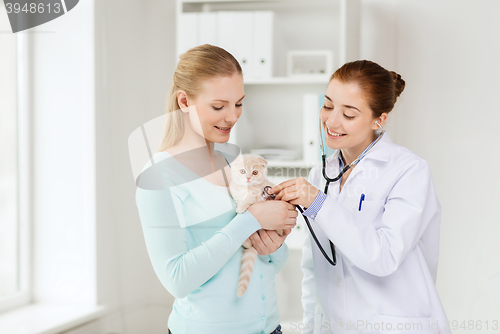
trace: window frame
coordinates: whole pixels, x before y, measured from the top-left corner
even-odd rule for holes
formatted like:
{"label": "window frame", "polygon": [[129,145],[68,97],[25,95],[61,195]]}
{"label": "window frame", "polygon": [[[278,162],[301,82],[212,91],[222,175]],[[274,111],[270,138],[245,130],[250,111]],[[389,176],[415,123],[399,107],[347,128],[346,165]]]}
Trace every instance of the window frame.
{"label": "window frame", "polygon": [[32,260],[31,247],[33,239],[31,238],[32,224],[31,171],[30,159],[31,147],[30,124],[31,116],[30,118],[29,69],[29,34],[16,34],[16,53],[17,81],[16,85],[17,95],[16,100],[17,122],[17,186],[18,190],[17,209],[17,229],[18,245],[17,249],[18,257],[18,283],[19,290],[15,293],[0,300],[0,314],[27,305],[32,302],[32,281],[31,277],[32,269]]}

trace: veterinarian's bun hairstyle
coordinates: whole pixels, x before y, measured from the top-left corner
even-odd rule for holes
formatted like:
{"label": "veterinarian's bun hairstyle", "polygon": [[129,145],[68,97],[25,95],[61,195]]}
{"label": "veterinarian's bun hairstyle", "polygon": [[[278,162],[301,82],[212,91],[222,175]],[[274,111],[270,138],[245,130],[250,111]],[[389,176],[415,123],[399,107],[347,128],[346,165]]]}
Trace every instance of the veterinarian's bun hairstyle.
{"label": "veterinarian's bun hairstyle", "polygon": [[387,70],[378,64],[368,60],[360,60],[351,62],[345,64],[336,71],[329,80],[336,79],[344,83],[357,83],[363,92],[365,99],[373,112],[373,117],[376,118],[380,117],[382,113],[388,113],[392,110],[397,99],[403,91],[405,87],[405,82],[397,72]]}

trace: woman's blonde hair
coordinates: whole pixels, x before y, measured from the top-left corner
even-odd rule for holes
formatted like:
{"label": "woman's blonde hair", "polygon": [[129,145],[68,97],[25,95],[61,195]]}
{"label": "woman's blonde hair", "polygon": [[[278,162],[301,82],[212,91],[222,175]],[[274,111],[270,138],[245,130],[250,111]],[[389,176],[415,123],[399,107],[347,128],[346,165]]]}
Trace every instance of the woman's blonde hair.
{"label": "woman's blonde hair", "polygon": [[188,97],[195,98],[200,91],[203,81],[211,78],[231,76],[236,73],[242,75],[242,70],[237,60],[227,51],[219,47],[207,44],[204,44],[193,48],[181,55],[173,76],[173,81],[168,94],[166,110],[167,116],[166,122],[159,151],[163,151],[177,143],[182,137],[184,133],[184,124],[181,112],[177,112],[180,108],[177,98],[177,94],[179,90],[185,91]]}

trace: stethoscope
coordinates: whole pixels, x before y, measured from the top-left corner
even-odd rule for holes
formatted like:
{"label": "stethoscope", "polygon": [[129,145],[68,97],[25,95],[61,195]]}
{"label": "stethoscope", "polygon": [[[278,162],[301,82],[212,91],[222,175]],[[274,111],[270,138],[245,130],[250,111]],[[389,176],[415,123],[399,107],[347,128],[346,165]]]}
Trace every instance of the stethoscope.
{"label": "stethoscope", "polygon": [[[323,140],[323,136],[321,136],[322,128],[322,123],[320,118],[319,120],[320,145],[322,153],[322,174],[326,182],[324,193],[328,194],[329,183],[338,181],[350,168],[358,163],[382,137],[385,131],[378,121],[374,122],[380,127],[380,132],[376,139],[372,143],[351,163],[347,166],[334,178],[329,178],[326,173],[326,155],[324,149]],[[303,209],[299,205],[295,205],[300,212],[303,216],[305,220],[309,230],[316,244],[321,252],[325,258],[332,266],[336,266],[336,256],[334,244],[329,240],[331,250],[332,254],[332,259],[328,256],[318,240],[314,231],[307,217],[303,215]],[[272,187],[267,186],[269,187],[265,187],[262,196],[264,200],[270,199],[274,199],[274,194],[268,194],[267,190]],[[341,154],[341,150],[339,153]]]}

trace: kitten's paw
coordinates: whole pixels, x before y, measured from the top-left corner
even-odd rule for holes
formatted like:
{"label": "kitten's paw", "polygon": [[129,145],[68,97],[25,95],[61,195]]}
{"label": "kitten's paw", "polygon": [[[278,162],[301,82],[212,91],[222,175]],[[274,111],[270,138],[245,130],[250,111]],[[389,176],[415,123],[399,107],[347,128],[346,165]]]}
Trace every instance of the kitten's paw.
{"label": "kitten's paw", "polygon": [[246,211],[247,207],[248,206],[242,205],[238,205],[236,208],[236,212],[238,213],[242,213]]}
{"label": "kitten's paw", "polygon": [[253,246],[250,240],[251,239],[247,239],[242,245],[245,249],[247,249]]}

